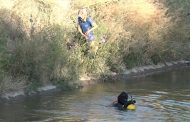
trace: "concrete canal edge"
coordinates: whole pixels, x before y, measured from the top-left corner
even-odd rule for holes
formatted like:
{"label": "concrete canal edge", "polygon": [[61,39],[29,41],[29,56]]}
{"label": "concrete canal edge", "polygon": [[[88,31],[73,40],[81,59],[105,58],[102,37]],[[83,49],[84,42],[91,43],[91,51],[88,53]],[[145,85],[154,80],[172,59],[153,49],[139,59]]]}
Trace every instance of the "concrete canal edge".
{"label": "concrete canal edge", "polygon": [[[3,99],[7,100],[16,98],[26,96],[26,94],[24,90],[22,89],[23,90],[9,92],[5,93],[0,96],[1,99]],[[38,93],[40,93],[48,91],[56,90],[58,88],[54,85],[47,85],[45,86],[39,87],[35,92],[31,92],[30,95]]]}
{"label": "concrete canal edge", "polygon": [[[131,69],[127,70],[120,74],[115,73],[109,74],[107,74],[108,76],[114,79],[120,78],[125,79],[136,77],[144,76],[153,74],[157,72],[162,72],[168,70],[177,69],[182,67],[186,67],[190,66],[190,61],[180,60],[181,61],[177,61],[162,63],[160,63],[156,65],[150,65],[139,67],[135,67]],[[1,99],[5,99],[7,100],[16,98],[20,96],[26,96],[25,91],[23,90],[19,90],[21,91],[17,91],[9,92],[5,93],[0,96]],[[58,89],[57,88],[55,85],[48,84],[50,85],[43,86],[37,89],[37,91],[32,94],[38,93],[51,91],[54,90]],[[80,79],[82,84],[80,85],[83,86],[91,85],[95,84],[94,79],[92,80],[88,78],[86,79]]]}
{"label": "concrete canal edge", "polygon": [[176,61],[161,63],[156,64],[158,65],[148,65],[139,67],[135,67],[131,69],[126,70],[122,73],[118,74],[114,73],[111,75],[110,76],[111,78],[116,79],[127,79],[132,78],[145,76],[153,74],[160,72],[168,71],[170,70],[177,69],[181,68],[188,67],[190,66],[190,61],[182,60],[178,61]]}

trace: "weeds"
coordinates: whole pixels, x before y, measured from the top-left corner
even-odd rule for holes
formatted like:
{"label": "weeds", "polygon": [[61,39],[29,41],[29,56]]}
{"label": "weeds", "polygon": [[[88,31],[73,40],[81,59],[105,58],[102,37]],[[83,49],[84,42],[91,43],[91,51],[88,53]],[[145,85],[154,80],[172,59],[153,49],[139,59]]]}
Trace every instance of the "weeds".
{"label": "weeds", "polygon": [[[77,84],[79,79],[83,76],[95,77],[97,78],[105,75],[103,74],[114,72],[119,73],[123,71],[127,68],[149,64],[156,64],[160,62],[183,59],[190,59],[189,36],[190,35],[188,30],[189,24],[188,1],[180,2],[179,6],[177,0],[171,5],[172,0],[164,1],[156,1],[152,0],[148,1],[144,0],[136,0],[132,1],[128,0],[124,0],[112,2],[96,1],[97,3],[90,4],[79,1],[76,1],[70,5],[75,10],[69,10],[69,14],[65,14],[59,18],[58,16],[62,10],[55,7],[55,3],[53,2],[48,3],[37,1],[30,1],[34,6],[38,6],[32,14],[27,13],[32,8],[29,8],[20,16],[19,12],[24,11],[18,8],[24,8],[26,2],[21,0],[21,4],[15,5],[13,10],[3,9],[0,10],[0,63],[1,92],[5,83],[12,83],[15,84],[14,80],[22,78],[22,81],[16,82],[18,83],[22,82],[17,89],[24,88],[20,86],[26,86],[27,91],[36,90],[39,86],[50,83],[58,85],[63,87],[64,89],[72,84]],[[91,55],[85,39],[76,31],[76,18],[78,7],[83,6],[88,6],[90,14],[99,26],[95,31],[96,41],[98,49],[96,53]],[[11,77],[10,82],[6,81],[6,77]],[[9,87],[10,90],[15,88]]]}

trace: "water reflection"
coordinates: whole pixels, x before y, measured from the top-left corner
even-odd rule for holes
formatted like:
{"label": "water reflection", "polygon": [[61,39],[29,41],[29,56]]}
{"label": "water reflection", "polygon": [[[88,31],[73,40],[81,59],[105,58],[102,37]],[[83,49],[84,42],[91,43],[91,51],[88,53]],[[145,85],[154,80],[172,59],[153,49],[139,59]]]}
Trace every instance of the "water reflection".
{"label": "water reflection", "polygon": [[[118,81],[110,83],[104,83],[95,85],[88,88],[79,90],[71,91],[66,91],[57,93],[53,93],[45,95],[38,95],[31,97],[29,97],[13,102],[0,103],[0,121],[11,122],[24,122],[28,121],[35,122],[60,122],[64,121],[69,122],[99,122],[103,121],[110,122],[116,122],[120,121],[123,122],[130,121],[134,122],[143,121],[164,121],[168,122],[173,121],[190,121],[190,83],[189,79],[190,69],[182,69],[177,71],[167,72],[161,73],[146,77],[124,81]],[[124,90],[126,90],[136,98],[137,104],[137,110],[133,111],[122,111],[108,105],[115,99],[118,94]]]}

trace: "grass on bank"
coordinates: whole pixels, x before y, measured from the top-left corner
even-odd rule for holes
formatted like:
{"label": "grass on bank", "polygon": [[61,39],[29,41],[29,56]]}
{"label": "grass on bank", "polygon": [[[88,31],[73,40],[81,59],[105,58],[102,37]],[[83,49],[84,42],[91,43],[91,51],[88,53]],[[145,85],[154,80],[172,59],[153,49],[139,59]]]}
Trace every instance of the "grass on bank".
{"label": "grass on bank", "polygon": [[[173,0],[155,2],[154,0],[150,1],[142,0],[122,0],[118,2],[110,2],[98,4],[95,4],[88,6],[88,11],[97,23],[99,27],[95,31],[99,48],[95,57],[93,58],[89,55],[85,41],[81,36],[76,29],[76,23],[77,9],[68,11],[71,14],[63,15],[67,18],[66,22],[64,18],[60,23],[61,19],[56,22],[55,10],[55,4],[36,1],[32,1],[34,5],[40,7],[36,7],[31,19],[29,9],[27,9],[29,13],[21,12],[22,6],[26,5],[24,1],[17,5],[15,4],[14,9],[1,9],[0,12],[1,15],[0,20],[0,57],[0,79],[0,92],[2,93],[9,90],[24,89],[28,91],[34,90],[45,84],[58,84],[62,86],[68,86],[65,84],[80,84],[79,79],[84,76],[94,77],[98,78],[104,74],[114,72],[119,73],[123,71],[127,68],[149,64],[156,64],[160,62],[183,59],[190,60],[190,54],[189,31],[187,31],[190,19],[188,14],[189,6],[188,8],[189,1],[184,1],[178,4],[178,1],[171,1]],[[76,1],[70,5],[73,9],[72,5],[84,6],[80,3],[79,5]],[[62,14],[60,9],[56,9],[59,13],[56,14]],[[102,43],[102,40],[106,40],[106,43]],[[89,3],[84,3],[86,7]],[[183,11],[183,14],[178,14]]]}

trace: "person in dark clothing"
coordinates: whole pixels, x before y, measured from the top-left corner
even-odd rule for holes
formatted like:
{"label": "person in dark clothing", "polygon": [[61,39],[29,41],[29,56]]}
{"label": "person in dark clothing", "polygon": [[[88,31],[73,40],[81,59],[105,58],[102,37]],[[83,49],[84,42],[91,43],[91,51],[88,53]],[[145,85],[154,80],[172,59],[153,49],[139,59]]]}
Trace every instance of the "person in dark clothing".
{"label": "person in dark clothing", "polygon": [[124,92],[121,92],[119,96],[117,98],[118,103],[123,104],[121,105],[125,105],[128,101],[128,94],[127,93],[123,91]]}
{"label": "person in dark clothing", "polygon": [[123,91],[124,92],[121,92],[119,96],[117,98],[117,102],[123,106],[124,107],[126,107],[131,104],[135,104],[136,102],[133,98],[132,100],[132,96],[130,100],[128,100],[129,96],[128,93]]}

